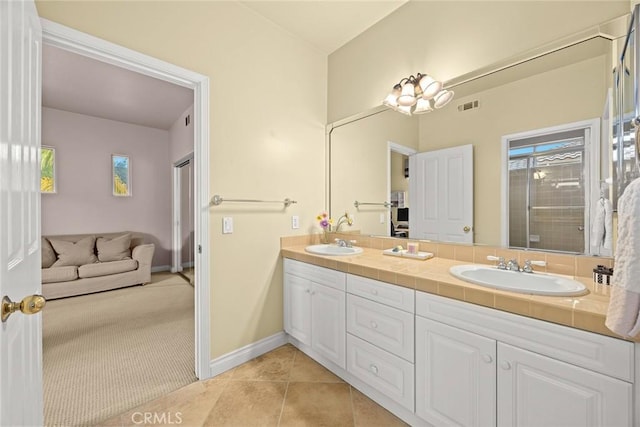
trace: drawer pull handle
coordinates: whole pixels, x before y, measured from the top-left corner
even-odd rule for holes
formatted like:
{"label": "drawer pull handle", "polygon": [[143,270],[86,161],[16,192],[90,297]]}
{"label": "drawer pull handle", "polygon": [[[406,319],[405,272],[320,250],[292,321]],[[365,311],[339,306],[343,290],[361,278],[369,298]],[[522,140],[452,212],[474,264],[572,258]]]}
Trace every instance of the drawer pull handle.
{"label": "drawer pull handle", "polygon": [[378,327],[377,323],[375,321],[371,321],[371,323],[370,323],[372,328],[375,329]]}
{"label": "drawer pull handle", "polygon": [[483,358],[484,362],[489,363],[491,363],[493,360],[492,356],[488,354],[484,354],[486,355],[483,355]]}
{"label": "drawer pull handle", "polygon": [[507,361],[503,361],[501,364],[501,368],[504,370],[510,370],[511,368],[511,364]]}
{"label": "drawer pull handle", "polygon": [[370,369],[373,374],[377,375],[379,371],[378,367],[376,365],[372,364],[371,366],[370,364]]}

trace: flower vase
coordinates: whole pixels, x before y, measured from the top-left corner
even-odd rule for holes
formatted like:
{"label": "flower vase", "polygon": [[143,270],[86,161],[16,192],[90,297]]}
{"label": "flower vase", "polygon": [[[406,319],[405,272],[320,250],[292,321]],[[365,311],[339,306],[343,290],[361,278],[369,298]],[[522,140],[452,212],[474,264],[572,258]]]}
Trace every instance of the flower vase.
{"label": "flower vase", "polygon": [[321,239],[321,243],[326,244],[330,243],[330,238],[331,232],[327,229],[323,229],[323,231],[320,237]]}

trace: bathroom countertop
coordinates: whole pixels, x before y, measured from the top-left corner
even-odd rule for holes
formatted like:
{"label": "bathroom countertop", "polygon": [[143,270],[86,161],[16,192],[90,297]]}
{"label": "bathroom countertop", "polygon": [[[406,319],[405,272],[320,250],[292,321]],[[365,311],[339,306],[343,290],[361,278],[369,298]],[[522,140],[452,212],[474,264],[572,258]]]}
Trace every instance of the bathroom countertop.
{"label": "bathroom countertop", "polygon": [[622,339],[607,328],[604,324],[609,301],[609,286],[594,284],[592,277],[571,277],[587,286],[589,293],[582,296],[546,296],[523,294],[488,288],[469,283],[456,278],[449,274],[449,267],[470,263],[439,257],[423,260],[410,259],[383,255],[382,250],[363,247],[364,253],[351,256],[324,256],[311,254],[305,251],[306,245],[282,246],[281,255],[285,258],[289,258],[417,290],[534,318]]}

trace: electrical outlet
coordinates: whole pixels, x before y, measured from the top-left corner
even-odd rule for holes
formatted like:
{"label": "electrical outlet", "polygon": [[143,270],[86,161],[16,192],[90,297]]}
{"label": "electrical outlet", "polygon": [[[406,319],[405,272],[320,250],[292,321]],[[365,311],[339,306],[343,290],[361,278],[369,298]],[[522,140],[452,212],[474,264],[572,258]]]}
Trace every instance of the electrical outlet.
{"label": "electrical outlet", "polygon": [[292,229],[299,229],[300,225],[299,224],[299,216],[295,215],[293,215],[291,219],[291,225]]}
{"label": "electrical outlet", "polygon": [[379,218],[380,224],[384,224],[385,222],[385,214],[383,213],[380,214],[380,220]]}
{"label": "electrical outlet", "polygon": [[231,217],[223,217],[223,234],[229,234],[233,233],[233,218]]}

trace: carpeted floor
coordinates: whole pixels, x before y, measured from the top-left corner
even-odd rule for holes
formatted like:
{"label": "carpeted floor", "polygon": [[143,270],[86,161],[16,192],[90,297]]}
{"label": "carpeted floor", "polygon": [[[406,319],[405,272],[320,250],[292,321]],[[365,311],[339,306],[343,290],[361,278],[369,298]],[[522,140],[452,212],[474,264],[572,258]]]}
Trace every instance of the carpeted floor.
{"label": "carpeted floor", "polygon": [[166,273],[155,273],[151,284],[82,296],[49,301],[43,313],[43,343],[45,422],[46,426],[69,426],[92,425],[196,381],[194,370],[194,289],[179,275]]}

